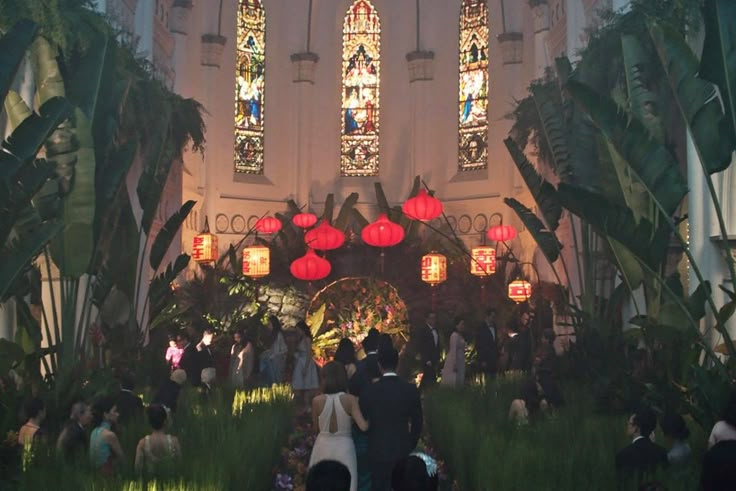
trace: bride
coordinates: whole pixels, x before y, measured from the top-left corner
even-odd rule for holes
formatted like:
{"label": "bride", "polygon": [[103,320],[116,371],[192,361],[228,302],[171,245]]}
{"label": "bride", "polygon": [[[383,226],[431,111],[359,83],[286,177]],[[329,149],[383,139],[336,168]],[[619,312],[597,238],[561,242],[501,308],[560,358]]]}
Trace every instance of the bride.
{"label": "bride", "polygon": [[323,460],[334,460],[342,463],[349,469],[351,476],[351,491],[357,491],[357,465],[356,454],[351,431],[351,424],[353,419],[362,431],[368,430],[368,423],[364,418],[360,410],[357,398],[347,393],[348,383],[346,371],[341,363],[334,361],[323,366],[323,394],[316,396],[312,401],[313,428],[320,429],[310,457],[309,467]]}

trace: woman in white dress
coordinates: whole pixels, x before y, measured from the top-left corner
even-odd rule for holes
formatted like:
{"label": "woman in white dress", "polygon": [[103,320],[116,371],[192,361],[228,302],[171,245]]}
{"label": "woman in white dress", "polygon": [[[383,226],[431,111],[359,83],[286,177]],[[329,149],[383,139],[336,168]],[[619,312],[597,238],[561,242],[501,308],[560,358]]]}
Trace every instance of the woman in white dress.
{"label": "woman in white dress", "polygon": [[254,363],[254,353],[253,344],[247,334],[241,329],[234,333],[233,337],[234,343],[231,348],[230,355],[230,381],[232,386],[237,389],[243,389],[248,385],[253,371]]}
{"label": "woman in white dress", "polygon": [[463,336],[465,332],[465,323],[463,317],[455,317],[455,328],[450,337],[449,347],[442,372],[441,386],[458,387],[464,385],[465,373],[465,356],[466,342]]}
{"label": "woman in white dress", "polygon": [[312,356],[312,336],[309,328],[303,320],[296,324],[296,330],[298,338],[294,367],[292,375],[292,386],[297,404],[303,404],[306,408],[314,392],[319,389],[319,377],[316,365]]}
{"label": "woman in white dress", "polygon": [[352,437],[351,425],[353,420],[362,431],[367,431],[369,425],[361,413],[357,398],[347,393],[347,375],[344,367],[341,363],[333,361],[323,366],[323,394],[316,396],[312,401],[313,426],[319,432],[310,457],[309,467],[323,460],[334,460],[342,463],[349,469],[351,476],[350,491],[357,491],[357,464],[355,448]]}

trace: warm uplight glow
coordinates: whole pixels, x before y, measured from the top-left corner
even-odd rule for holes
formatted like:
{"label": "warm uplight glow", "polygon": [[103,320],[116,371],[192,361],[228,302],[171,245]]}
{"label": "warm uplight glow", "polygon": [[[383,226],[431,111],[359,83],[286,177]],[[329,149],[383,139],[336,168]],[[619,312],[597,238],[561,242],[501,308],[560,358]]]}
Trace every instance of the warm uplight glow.
{"label": "warm uplight glow", "polygon": [[515,302],[520,303],[526,301],[531,297],[532,291],[532,285],[528,281],[522,280],[515,280],[510,283],[508,287],[508,297]]}
{"label": "warm uplight glow", "polygon": [[436,253],[431,253],[422,257],[421,264],[421,280],[433,286],[444,282],[447,278],[446,258],[444,255]]}
{"label": "warm uplight glow", "polygon": [[245,248],[243,251],[243,260],[242,271],[243,275],[253,278],[258,278],[266,276],[270,273],[270,248],[263,246],[251,246]]}
{"label": "warm uplight glow", "polygon": [[471,251],[472,260],[471,258],[470,270],[471,274],[478,276],[486,276],[495,273],[496,269],[496,250],[492,247],[487,247],[475,247]]}
{"label": "warm uplight glow", "polygon": [[217,236],[208,232],[207,232],[196,235],[193,240],[193,241],[191,258],[200,263],[215,262],[218,258],[218,241]]}

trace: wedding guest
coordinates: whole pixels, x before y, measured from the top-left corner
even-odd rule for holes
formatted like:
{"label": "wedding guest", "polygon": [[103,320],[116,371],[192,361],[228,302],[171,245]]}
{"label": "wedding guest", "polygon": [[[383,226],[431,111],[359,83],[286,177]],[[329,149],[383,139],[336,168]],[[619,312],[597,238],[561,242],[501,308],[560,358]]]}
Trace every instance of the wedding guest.
{"label": "wedding guest", "polygon": [[639,409],[630,416],[627,423],[627,435],[632,438],[632,443],[618,452],[615,459],[616,470],[622,477],[633,473],[640,475],[646,472],[652,472],[661,467],[666,467],[668,463],[667,453],[665,449],[651,441],[650,436],[657,426],[656,414],[649,408],[644,407]]}
{"label": "wedding guest", "polygon": [[333,460],[323,460],[310,467],[306,480],[306,491],[349,491],[351,488],[351,475],[349,470],[343,463]]}
{"label": "wedding guest", "polygon": [[736,440],[736,390],[733,390],[730,395],[726,405],[722,413],[720,420],[716,422],[709,436],[708,443],[708,448],[712,447],[719,442],[730,440]]}
{"label": "wedding guest", "polygon": [[169,340],[169,344],[166,351],[165,358],[169,367],[170,373],[179,368],[179,366],[183,350],[178,346],[175,334],[171,333],[168,336]]}
{"label": "wedding guest", "polygon": [[186,373],[186,379],[194,386],[198,386],[201,382],[200,378],[201,372],[199,354],[195,346],[191,344],[190,334],[185,330],[181,330],[177,336],[177,343],[180,349],[182,349],[182,355],[179,364],[180,369],[183,369]]}
{"label": "wedding guest", "polygon": [[200,342],[196,345],[200,370],[207,368],[215,368],[214,356],[211,350],[211,345],[213,341],[215,333],[211,327],[205,328]]}
{"label": "wedding guest", "polygon": [[133,393],[134,383],[133,377],[128,374],[124,374],[119,377],[120,385],[120,391],[117,397],[116,405],[119,415],[119,424],[124,425],[132,418],[134,418],[143,413],[143,402],[141,398]]}
{"label": "wedding guest", "polygon": [[78,402],[73,404],[70,413],[70,418],[65,424],[57,440],[56,447],[57,455],[69,461],[73,461],[86,452],[87,439],[86,430],[90,425],[93,419],[92,408],[87,404],[83,402]]}
{"label": "wedding guest", "polygon": [[495,373],[498,359],[498,342],[497,344],[498,334],[496,324],[496,310],[493,308],[488,308],[485,313],[485,317],[483,323],[476,329],[475,344],[480,372],[487,376]]}
{"label": "wedding guest", "polygon": [[172,412],[176,412],[180,391],[187,379],[187,373],[182,369],[177,369],[171,374],[170,378],[163,383],[156,394],[153,399],[153,403],[160,404],[164,406],[168,410]]}
{"label": "wedding guest", "polygon": [[[367,371],[367,367],[356,360],[355,347],[349,339],[343,338],[339,343],[333,360],[339,362],[345,366],[348,379],[348,392],[359,398],[365,386],[371,383]],[[352,430],[352,436],[356,454],[358,478],[357,489],[363,491],[370,489],[370,469],[368,460],[368,434],[353,423]],[[363,342],[366,351],[366,341],[368,341],[368,347],[377,348],[379,336],[379,332],[372,328]],[[366,357],[363,361],[367,360],[368,356],[375,358],[376,351]]]}
{"label": "wedding guest", "polygon": [[376,328],[370,328],[366,336],[361,343],[366,357],[356,362],[356,367],[359,372],[364,373],[364,377],[369,383],[379,379],[381,375],[377,365],[378,342],[381,333]]}
{"label": "wedding guest", "polygon": [[420,385],[420,390],[436,384],[437,374],[441,349],[441,345],[439,333],[436,325],[437,317],[434,312],[428,312],[425,317],[424,324],[416,327],[412,332],[412,336],[416,337],[416,344],[420,356],[422,367],[422,377]]}
{"label": "wedding guest", "polygon": [[543,376],[537,376],[528,379],[522,384],[520,398],[514,400],[511,404],[509,412],[509,419],[519,424],[527,424],[535,418],[538,414],[543,414],[564,404],[564,400],[557,385],[551,377]]}
{"label": "wedding guest", "polygon": [[149,475],[160,473],[167,470],[171,472],[181,455],[181,449],[179,441],[176,437],[165,433],[164,429],[167,418],[167,412],[164,407],[158,404],[152,404],[146,409],[147,416],[153,432],[141,439],[137,444],[135,458],[135,471],[140,474],[145,473]]}
{"label": "wedding guest", "polygon": [[25,447],[39,442],[45,437],[45,433],[41,426],[46,417],[46,410],[44,402],[39,398],[36,397],[28,401],[25,405],[25,415],[27,420],[20,428],[18,434],[18,444]]}
{"label": "wedding guest", "polygon": [[425,454],[413,453],[407,457],[399,461],[393,469],[391,482],[392,486],[392,491],[436,491],[438,487],[437,465],[433,459]]}
{"label": "wedding guest", "polygon": [[463,317],[459,316],[454,319],[454,328],[450,338],[448,351],[442,371],[442,376],[441,385],[451,387],[459,387],[464,384],[465,374],[465,350],[467,345],[464,338],[465,330],[465,322]]}
{"label": "wedding guest", "polygon": [[118,419],[118,414],[114,397],[103,397],[93,405],[93,424],[94,428],[90,436],[90,460],[94,468],[100,470],[102,474],[108,476],[113,473],[115,462],[121,463],[125,460],[123,451],[117,436],[112,429]]}
{"label": "wedding guest", "polygon": [[736,440],[721,440],[710,448],[706,453],[703,462],[700,481],[703,491],[732,491],[736,482]]}
{"label": "wedding guest", "polygon": [[532,336],[530,326],[532,320],[532,316],[528,306],[523,306],[519,314],[516,333],[510,335],[509,345],[510,367],[513,370],[530,371],[532,366]]}
{"label": "wedding guest", "polygon": [[271,343],[269,348],[262,353],[260,366],[261,372],[265,375],[267,385],[278,384],[284,382],[284,374],[286,361],[286,357],[288,353],[288,348],[284,340],[281,323],[275,315],[270,315],[268,323],[268,328],[270,332]]}
{"label": "wedding guest", "polygon": [[319,376],[316,365],[313,359],[312,344],[312,335],[310,329],[304,321],[299,321],[296,326],[298,341],[292,378],[292,386],[297,404],[302,404],[307,408],[313,395],[319,388]]}
{"label": "wedding guest", "polygon": [[379,381],[365,388],[360,399],[360,408],[370,424],[369,437],[369,452],[371,464],[371,490],[376,491],[386,491],[390,489],[392,472],[396,463],[407,456],[415,448],[422,430],[422,411],[420,395],[415,385],[400,379],[397,375],[398,353],[393,349],[383,349],[378,352],[378,361],[382,376]]}
{"label": "wedding guest", "polygon": [[199,390],[202,402],[208,403],[211,399],[214,388],[214,384],[216,379],[216,371],[214,367],[208,367],[202,369],[201,376],[201,384]]}
{"label": "wedding guest", "polygon": [[534,362],[534,368],[537,373],[546,373],[553,377],[557,375],[556,363],[557,357],[554,347],[554,341],[556,337],[555,333],[553,329],[545,329],[542,333],[542,337],[540,345],[536,352]]}
{"label": "wedding guest", "polygon": [[687,441],[689,434],[689,430],[684,420],[681,415],[674,413],[665,413],[660,420],[660,425],[665,438],[673,443],[667,454],[669,465],[683,466],[689,463],[691,459],[692,453],[690,446]]}
{"label": "wedding guest", "polygon": [[347,393],[348,386],[345,368],[340,362],[333,361],[326,364],[323,368],[323,394],[316,396],[312,401],[312,407],[313,427],[319,431],[310,458],[309,467],[323,460],[335,460],[345,465],[351,474],[350,491],[357,491],[357,463],[355,449],[352,438],[351,427],[353,420],[365,432],[368,428],[368,424],[362,414],[357,398]]}
{"label": "wedding guest", "polygon": [[238,330],[233,335],[233,344],[230,351],[230,382],[233,387],[237,389],[242,389],[247,386],[252,374],[254,366],[255,356],[253,344],[249,336],[242,330]]}

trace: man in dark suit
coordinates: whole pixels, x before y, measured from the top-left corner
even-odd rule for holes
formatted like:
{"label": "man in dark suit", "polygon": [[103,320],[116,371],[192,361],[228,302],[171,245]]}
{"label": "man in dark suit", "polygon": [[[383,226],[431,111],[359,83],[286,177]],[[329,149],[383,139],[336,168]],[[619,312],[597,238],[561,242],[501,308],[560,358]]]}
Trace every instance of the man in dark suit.
{"label": "man in dark suit", "polygon": [[122,425],[126,424],[130,419],[142,414],[143,412],[143,403],[141,398],[133,394],[134,383],[133,378],[129,375],[125,374],[120,376],[120,391],[116,401],[116,405],[119,415],[118,423]]}
{"label": "man in dark suit", "polygon": [[732,490],[736,481],[736,440],[724,440],[717,443],[706,452],[703,462],[700,483],[704,491],[725,491]]}
{"label": "man in dark suit", "polygon": [[480,371],[486,375],[490,375],[495,374],[498,355],[497,346],[496,311],[492,308],[488,308],[483,323],[477,328],[475,344]]}
{"label": "man in dark suit", "polygon": [[83,455],[86,450],[87,438],[86,429],[91,424],[93,417],[91,407],[83,402],[78,402],[72,405],[70,416],[58,438],[56,447],[57,455],[61,456],[69,461],[73,461]]}
{"label": "man in dark suit", "polygon": [[436,384],[441,347],[439,333],[436,327],[436,314],[428,311],[424,325],[416,327],[416,332],[411,334],[416,337],[416,345],[420,356],[423,373],[420,385],[421,390]]}
{"label": "man in dark suit", "polygon": [[632,443],[618,452],[615,459],[616,470],[620,477],[635,476],[640,477],[642,473],[655,471],[659,467],[666,467],[668,463],[666,450],[650,441],[650,436],[657,424],[656,416],[651,409],[646,407],[639,409],[630,416],[627,425],[627,433],[632,439]]}
{"label": "man in dark suit", "polygon": [[360,407],[363,414],[370,423],[368,434],[368,441],[371,475],[371,491],[390,491],[392,470],[397,462],[406,457],[415,447],[419,439],[423,422],[422,410],[419,392],[415,386],[400,379],[396,373],[398,354],[394,348],[379,350],[378,357],[379,367],[382,373],[381,379],[375,383],[366,387],[360,399]]}
{"label": "man in dark suit", "polygon": [[182,331],[177,334],[177,343],[179,348],[183,350],[179,364],[179,368],[183,369],[186,373],[188,381],[195,386],[199,386],[201,382],[201,369],[200,365],[201,359],[200,355],[195,346],[191,344],[189,333],[186,331]]}

